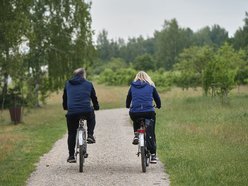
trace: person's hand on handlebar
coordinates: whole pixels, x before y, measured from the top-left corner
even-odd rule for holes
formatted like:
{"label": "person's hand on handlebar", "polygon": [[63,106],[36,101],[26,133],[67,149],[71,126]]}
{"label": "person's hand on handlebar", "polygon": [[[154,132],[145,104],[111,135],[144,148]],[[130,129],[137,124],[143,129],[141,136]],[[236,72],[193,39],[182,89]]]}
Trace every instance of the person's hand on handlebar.
{"label": "person's hand on handlebar", "polygon": [[99,105],[94,105],[93,108],[94,106],[94,110],[99,110],[99,108],[100,110]]}
{"label": "person's hand on handlebar", "polygon": [[161,107],[162,106],[153,105],[154,108],[156,108],[160,109]]}

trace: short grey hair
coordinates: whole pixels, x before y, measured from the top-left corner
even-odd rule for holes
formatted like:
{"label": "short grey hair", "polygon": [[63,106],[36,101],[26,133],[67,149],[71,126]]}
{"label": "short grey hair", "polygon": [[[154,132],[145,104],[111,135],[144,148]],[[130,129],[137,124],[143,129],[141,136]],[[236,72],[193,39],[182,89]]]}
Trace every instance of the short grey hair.
{"label": "short grey hair", "polygon": [[79,68],[75,70],[74,70],[73,74],[75,75],[79,75],[85,78],[86,74],[84,68]]}

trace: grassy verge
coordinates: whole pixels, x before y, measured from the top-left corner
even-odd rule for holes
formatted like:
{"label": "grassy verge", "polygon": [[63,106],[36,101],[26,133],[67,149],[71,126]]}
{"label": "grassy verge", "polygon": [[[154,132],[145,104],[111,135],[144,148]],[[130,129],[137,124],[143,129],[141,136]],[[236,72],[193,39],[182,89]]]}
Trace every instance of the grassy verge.
{"label": "grassy verge", "polygon": [[32,110],[26,115],[25,113],[24,118],[25,118],[23,123],[16,125],[8,123],[9,121],[9,114],[6,110],[2,114],[2,118],[0,126],[0,173],[0,185],[8,186],[9,185],[13,186],[18,185],[25,185],[25,181],[29,176],[31,172],[35,169],[35,164],[39,159],[40,156],[49,151],[52,146],[57,139],[62,137],[66,130],[64,115],[62,110],[58,108],[57,104],[50,104],[41,108]]}
{"label": "grassy verge", "polygon": [[126,97],[129,87],[125,86],[120,87],[114,86],[96,85],[95,86],[100,105],[100,109],[120,108],[124,108],[125,107],[125,103]]}
{"label": "grassy verge", "polygon": [[248,181],[248,102],[248,94],[238,94],[234,92],[230,98],[230,104],[222,105],[219,100],[200,96],[188,97],[184,95],[177,98],[163,96],[163,101],[166,107],[159,111],[157,115],[158,122],[156,127],[157,131],[159,157],[166,166],[166,169],[170,176],[171,181],[171,185],[231,185],[247,185]]}
{"label": "grassy verge", "polygon": [[[0,185],[9,186],[17,186],[24,185],[31,172],[35,169],[35,164],[43,154],[49,151],[54,143],[66,133],[66,124],[64,115],[65,113],[62,109],[61,101],[62,93],[57,94],[53,94],[49,99],[47,104],[41,108],[25,111],[23,123],[17,125],[11,124],[8,111],[1,111],[0,128]],[[100,104],[101,109],[105,109],[123,107],[125,106],[125,100],[123,99],[127,93],[128,87],[112,87],[100,85],[96,85],[95,87]]]}
{"label": "grassy verge", "polygon": [[[182,91],[176,88],[168,92],[160,94],[162,99],[163,108],[158,111],[157,117],[158,121],[156,126],[157,134],[159,156],[166,166],[166,170],[170,175],[171,185],[246,185],[248,182],[247,178],[248,172],[248,111],[247,86],[241,93],[233,92],[232,93],[229,105],[221,105],[220,101],[200,96],[202,91],[187,90],[189,91]],[[24,122],[17,125],[9,124],[9,114],[6,110],[1,114],[0,127],[0,185],[8,186],[23,185],[30,174],[35,168],[35,164],[39,159],[39,157],[50,150],[55,141],[63,136],[66,132],[65,113],[62,109],[61,104],[61,93],[49,97],[48,104],[41,108],[32,110],[27,114],[24,115]],[[99,85],[95,85],[101,109],[124,107],[128,87],[116,87]]]}

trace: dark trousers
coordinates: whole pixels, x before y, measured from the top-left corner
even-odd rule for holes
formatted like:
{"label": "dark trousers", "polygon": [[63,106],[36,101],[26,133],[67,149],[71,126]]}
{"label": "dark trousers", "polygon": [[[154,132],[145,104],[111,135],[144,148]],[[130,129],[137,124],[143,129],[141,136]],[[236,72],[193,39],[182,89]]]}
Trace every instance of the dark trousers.
{"label": "dark trousers", "polygon": [[67,139],[69,154],[71,156],[73,156],[75,152],[75,148],[76,140],[77,129],[79,125],[79,121],[82,116],[86,117],[87,123],[87,131],[88,135],[93,135],[94,133],[95,123],[96,125],[95,119],[95,115],[94,111],[90,112],[86,112],[78,114],[74,114],[66,115],[68,132],[68,141]]}
{"label": "dark trousers", "polygon": [[152,119],[154,120],[154,124],[152,130],[154,138],[154,144],[153,142],[154,146],[150,149],[149,149],[152,154],[156,153],[156,140],[155,129],[156,117],[156,113],[154,112],[139,112],[135,113],[129,112],[130,118],[132,119],[133,123],[133,129],[135,133],[140,127],[140,125],[137,121],[138,118]]}

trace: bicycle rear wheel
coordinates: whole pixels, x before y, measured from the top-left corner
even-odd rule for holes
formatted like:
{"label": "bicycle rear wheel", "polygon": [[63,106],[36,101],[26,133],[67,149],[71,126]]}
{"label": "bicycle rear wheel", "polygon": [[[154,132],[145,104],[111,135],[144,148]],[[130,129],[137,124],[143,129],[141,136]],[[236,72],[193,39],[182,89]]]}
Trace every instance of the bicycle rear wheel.
{"label": "bicycle rear wheel", "polygon": [[148,168],[150,161],[150,154],[146,149],[146,165]]}
{"label": "bicycle rear wheel", "polygon": [[84,149],[83,145],[80,145],[79,148],[79,172],[83,172],[83,165],[85,160],[84,159]]}
{"label": "bicycle rear wheel", "polygon": [[145,152],[145,148],[143,145],[141,148],[141,159],[142,171],[145,172],[146,172],[147,160],[147,158]]}

